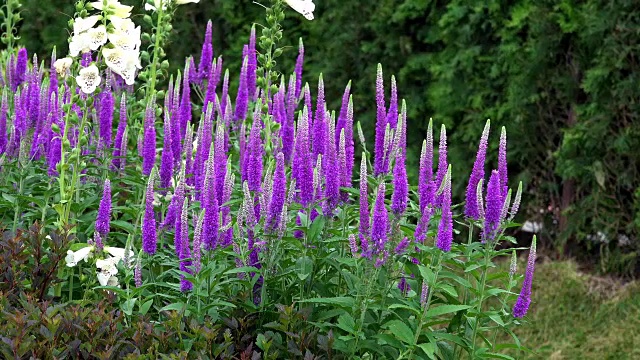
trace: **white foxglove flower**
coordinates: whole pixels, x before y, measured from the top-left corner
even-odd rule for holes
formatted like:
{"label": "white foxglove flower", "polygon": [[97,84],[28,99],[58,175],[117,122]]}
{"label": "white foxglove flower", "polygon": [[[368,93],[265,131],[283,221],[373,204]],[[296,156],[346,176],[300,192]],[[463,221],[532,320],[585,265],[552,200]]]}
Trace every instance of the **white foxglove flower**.
{"label": "white foxglove flower", "polygon": [[90,94],[94,92],[101,81],[98,68],[94,63],[89,66],[84,68],[79,71],[79,76],[76,77],[76,80],[82,91],[86,94]]}
{"label": "white foxglove flower", "polygon": [[101,16],[99,15],[94,15],[86,18],[78,18],[74,19],[73,27],[73,31],[75,35],[77,35],[92,28],[101,18]]}
{"label": "white foxglove flower", "polygon": [[54,63],[54,67],[56,71],[59,76],[65,76],[70,68],[73,62],[73,59],[69,57],[66,57],[61,59],[57,59]]}
{"label": "white foxglove flower", "polygon": [[308,20],[313,20],[314,18],[313,12],[315,9],[315,5],[312,0],[284,0],[288,5],[296,11],[300,13]]}
{"label": "white foxglove flower", "polygon": [[127,18],[120,18],[116,17],[111,19],[110,18],[111,23],[114,27],[114,33],[122,33],[126,35],[131,35],[136,28],[135,24],[131,19]]}
{"label": "white foxglove flower", "polygon": [[141,68],[139,60],[139,52],[131,50],[128,51],[121,48],[116,47],[111,49],[107,48],[103,48],[102,51],[107,66],[115,73],[123,77],[127,85],[133,85],[135,78],[135,70]]}
{"label": "white foxglove flower", "polygon": [[130,51],[131,50],[138,50],[141,44],[140,35],[140,27],[136,27],[135,29],[128,33],[122,32],[117,32],[109,33],[108,36],[109,41],[115,46],[124,50]]}
{"label": "white foxglove flower", "polygon": [[99,25],[98,27],[89,29],[86,34],[87,41],[90,49],[94,51],[107,42],[107,33],[105,25]]}
{"label": "white foxglove flower", "polygon": [[65,258],[66,265],[69,267],[73,267],[77,265],[77,263],[83,260],[86,262],[89,257],[91,257],[91,254],[94,249],[94,246],[86,246],[76,251],[68,250],[67,255]]}
{"label": "white foxglove flower", "polygon": [[93,8],[104,11],[110,11],[112,14],[107,17],[111,20],[115,17],[116,18],[128,18],[131,14],[132,6],[127,6],[120,3],[119,0],[107,0],[105,8],[102,1],[98,1],[90,3],[93,7]]}
{"label": "white foxglove flower", "polygon": [[70,43],[69,44],[69,55],[73,57],[78,56],[80,52],[85,53],[90,51],[91,42],[87,32],[79,34],[74,34]]}

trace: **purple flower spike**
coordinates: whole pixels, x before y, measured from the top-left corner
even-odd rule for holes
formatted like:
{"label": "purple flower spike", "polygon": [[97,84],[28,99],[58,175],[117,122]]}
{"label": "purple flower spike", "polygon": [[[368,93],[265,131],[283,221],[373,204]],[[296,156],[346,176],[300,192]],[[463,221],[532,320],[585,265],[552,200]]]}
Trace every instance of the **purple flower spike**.
{"label": "purple flower spike", "polygon": [[500,175],[497,170],[493,170],[490,177],[487,187],[485,218],[482,240],[484,242],[488,240],[490,241],[495,239],[497,235],[500,226],[503,203],[502,196],[500,190]]}
{"label": "purple flower spike", "polygon": [[295,70],[296,87],[295,88],[295,97],[300,99],[300,95],[302,88],[302,78],[304,58],[304,47],[303,42],[301,37],[299,40],[299,53],[296,61]]}
{"label": "purple flower spike", "polygon": [[324,90],[324,84],[322,74],[320,74],[318,85],[318,91],[315,115],[313,123],[313,138],[312,145],[314,158],[317,158],[317,154],[326,154],[325,149],[327,130],[326,108]]}
{"label": "purple flower spike", "polygon": [[203,226],[205,215],[206,209],[203,209],[200,215],[197,220],[196,226],[194,231],[193,248],[193,252],[194,272],[197,273],[201,270],[201,260],[202,250],[201,252],[202,244],[202,236]]}
{"label": "purple flower spike", "polygon": [[216,247],[218,242],[219,220],[219,206],[218,197],[216,193],[216,184],[215,169],[216,163],[214,149],[211,149],[209,153],[209,158],[206,164],[206,173],[204,183],[202,202],[202,207],[206,210],[203,231],[203,242],[206,250],[212,250]]}
{"label": "purple flower spike", "polygon": [[378,64],[376,82],[376,93],[377,115],[376,120],[375,143],[374,176],[377,176],[386,172],[384,168],[384,143],[386,124],[387,126],[386,117],[386,113],[384,91],[384,85],[382,68],[381,64]]}
{"label": "purple flower spike", "polygon": [[100,137],[103,145],[107,148],[111,147],[113,119],[113,115],[115,104],[113,96],[110,91],[105,91],[100,95],[99,110],[99,125]]}
{"label": "purple flower spike", "polygon": [[423,212],[428,205],[432,205],[434,201],[433,165],[433,136],[432,121],[430,119],[427,134],[427,138],[423,143],[420,160],[419,179],[419,183],[418,187],[420,210]]}
{"label": "purple flower spike", "polygon": [[248,59],[245,57],[243,61],[238,88],[234,118],[234,121],[237,123],[241,121],[244,121],[247,115],[248,103],[248,96],[250,95],[248,92]]}
{"label": "purple flower spike", "polygon": [[411,287],[410,286],[406,280],[407,279],[403,276],[400,281],[398,285],[398,288],[405,297],[411,289]]}
{"label": "purple flower spike", "polygon": [[262,126],[259,117],[254,117],[254,119],[249,137],[247,167],[248,172],[247,177],[250,191],[259,191],[262,179],[263,167],[263,159],[264,149],[260,133]]}
{"label": "purple flower spike", "polygon": [[488,119],[483,131],[478,149],[476,158],[466,191],[465,215],[472,219],[479,220],[480,218],[478,210],[477,197],[477,190],[478,184],[485,176],[484,166],[489,132],[490,122]]}
{"label": "purple flower spike", "polygon": [[256,39],[255,24],[251,29],[248,52],[248,59],[246,77],[247,77],[246,82],[247,95],[253,100],[256,100],[257,62]]}
{"label": "purple flower spike", "polygon": [[[295,99],[293,96],[293,92],[290,92],[285,105],[285,94],[283,93],[277,97],[277,107],[278,117],[282,119],[280,134],[282,141],[282,151],[285,157],[285,162],[290,163],[294,147],[294,135]],[[290,80],[289,87],[295,86],[293,83],[293,76]]]}
{"label": "purple flower spike", "polygon": [[226,69],[224,74],[222,92],[220,99],[220,117],[224,118],[227,110],[227,104],[226,100],[228,96],[229,82],[229,71],[230,70]]}
{"label": "purple flower spike", "polygon": [[120,114],[116,136],[115,140],[112,163],[114,168],[119,169],[121,164],[124,162],[120,157],[126,156],[121,150],[123,147],[123,139],[127,124],[126,101],[124,92],[121,97],[120,106]]}
{"label": "purple flower spike", "polygon": [[507,153],[506,155],[507,147],[506,131],[505,127],[502,127],[499,145],[498,167],[500,182],[500,190],[503,200],[506,196],[508,191],[508,185],[507,162]]}
{"label": "purple flower spike", "polygon": [[294,156],[292,164],[292,175],[296,182],[299,192],[299,202],[304,207],[308,206],[312,200],[313,196],[313,165],[312,156],[310,152],[309,133],[308,108],[305,106],[301,115],[298,120],[296,135]]}
{"label": "purple flower spike", "polygon": [[453,238],[453,222],[451,208],[451,166],[449,165],[444,177],[445,182],[442,197],[442,217],[439,225],[436,244],[438,248],[445,252],[450,251]]}
{"label": "purple flower spike", "polygon": [[[176,234],[180,234],[179,238],[176,242],[178,257],[180,261],[180,271],[186,272],[192,274],[190,267],[191,265],[191,261],[186,259],[191,257],[191,253],[189,245],[188,226],[188,198],[185,198],[181,210],[181,216],[176,221]],[[180,275],[180,288],[182,292],[186,292],[192,290],[193,284],[189,281],[185,279],[184,275]]]}
{"label": "purple flower spike", "polygon": [[387,123],[390,124],[391,129],[395,129],[397,125],[398,119],[398,100],[396,80],[394,74],[391,77],[391,96],[390,100],[389,109],[386,119]]}
{"label": "purple flower spike", "polygon": [[2,97],[0,108],[0,154],[4,154],[7,149],[7,123],[8,103],[8,99],[7,92],[3,92]]}
{"label": "purple flower spike", "polygon": [[186,61],[185,66],[182,82],[182,91],[179,110],[180,114],[180,133],[183,138],[186,131],[187,126],[192,120],[192,115],[190,95],[190,71],[191,61]]}
{"label": "purple flower spike", "polygon": [[155,120],[155,97],[153,96],[147,105],[144,122],[144,133],[142,155],[143,159],[142,166],[142,171],[145,176],[149,176],[155,163],[155,147],[156,143]]}
{"label": "purple flower spike", "polygon": [[366,157],[363,152],[361,159],[360,176],[360,215],[359,230],[361,235],[365,238],[370,237],[370,225],[369,221],[370,215],[369,207],[368,190],[368,181],[367,170]]}
{"label": "purple flower spike", "polygon": [[109,232],[110,225],[111,207],[111,191],[110,180],[106,179],[104,183],[102,199],[101,199],[96,220],[95,229],[101,236],[102,238],[106,240],[107,235]]}
{"label": "purple flower spike", "polygon": [[136,287],[141,287],[143,283],[142,282],[142,277],[141,262],[138,260],[136,263],[136,265],[134,271],[134,282]]}
{"label": "purple flower spike", "polygon": [[414,235],[415,241],[421,244],[424,244],[427,236],[428,226],[431,218],[432,212],[431,207],[427,207],[422,211],[421,216],[416,227]]}
{"label": "purple flower spike", "polygon": [[[436,180],[434,189],[439,190],[446,174],[448,165],[447,154],[447,146],[446,129],[444,125],[442,125],[441,130],[439,148],[439,156],[438,167],[436,176]],[[438,206],[442,206],[443,200],[443,194],[441,194],[436,197],[435,204]]]}
{"label": "purple flower spike", "polygon": [[200,81],[205,80],[209,80],[209,76],[211,71],[211,66],[213,59],[212,31],[212,23],[210,19],[207,24],[205,35],[205,39],[202,47],[200,60],[198,68],[198,76]]}
{"label": "purple flower spike", "polygon": [[350,234],[348,238],[349,238],[349,246],[351,253],[353,257],[358,257],[357,255],[359,250],[358,245],[356,241],[356,238],[354,234]]}
{"label": "purple flower spike", "polygon": [[[26,79],[28,56],[26,48],[21,48],[18,52],[18,56],[15,67],[15,70],[12,75],[12,90],[14,93],[17,89]],[[37,63],[33,65],[37,67]]]}
{"label": "purple flower spike", "polygon": [[[347,157],[346,153],[347,151],[345,143],[345,139],[344,128],[341,132],[339,139],[338,152],[338,159],[337,165],[339,173],[340,187],[351,187],[351,174],[347,172]],[[349,200],[349,193],[345,191],[340,192],[341,201],[346,202]]]}
{"label": "purple flower spike", "polygon": [[536,237],[534,236],[531,246],[524,280],[521,291],[515,304],[513,310],[513,316],[516,318],[521,318],[525,316],[529,308],[531,301],[531,290],[534,271],[535,267],[536,253]]}
{"label": "purple flower spike", "polygon": [[164,132],[163,150],[162,151],[160,169],[159,173],[160,179],[160,187],[164,189],[169,188],[173,171],[175,161],[174,161],[171,141],[172,139],[170,117],[167,111],[165,111]]}
{"label": "purple flower spike", "polygon": [[284,207],[286,195],[286,185],[287,181],[285,171],[284,158],[284,154],[281,152],[276,155],[276,168],[273,177],[273,182],[270,202],[266,219],[265,226],[268,231],[275,231],[280,225],[283,207]]}
{"label": "purple flower spike", "polygon": [[341,183],[337,149],[335,141],[335,134],[334,121],[329,118],[329,130],[326,143],[325,154],[323,157],[323,173],[325,180],[326,214],[331,215],[336,208],[340,200],[340,189]]}
{"label": "purple flower spike", "polygon": [[404,156],[400,150],[396,157],[393,181],[394,191],[392,197],[391,209],[396,216],[399,216],[403,214],[407,207],[408,195],[408,183],[405,162]]}
{"label": "purple flower spike", "polygon": [[394,253],[397,255],[401,255],[405,253],[408,247],[410,242],[408,237],[404,237],[398,244],[394,250]]}
{"label": "purple flower spike", "polygon": [[387,240],[388,222],[388,212],[385,203],[385,193],[386,187],[384,182],[381,182],[379,186],[374,207],[371,235],[372,240],[376,247],[376,249],[379,253],[384,251]]}
{"label": "purple flower spike", "polygon": [[142,243],[143,251],[150,255],[155,254],[157,246],[156,221],[153,202],[154,200],[154,175],[152,174],[148,180],[145,197],[145,210],[142,225]]}

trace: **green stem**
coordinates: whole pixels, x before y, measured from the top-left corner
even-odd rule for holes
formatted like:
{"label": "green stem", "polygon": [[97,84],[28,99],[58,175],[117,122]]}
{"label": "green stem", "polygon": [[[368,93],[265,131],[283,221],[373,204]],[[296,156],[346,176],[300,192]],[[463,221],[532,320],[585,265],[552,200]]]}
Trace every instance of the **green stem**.
{"label": "green stem", "polygon": [[372,277],[368,278],[367,284],[365,290],[365,295],[362,299],[360,317],[358,321],[357,327],[354,335],[355,335],[356,339],[350,357],[353,357],[358,348],[358,345],[360,337],[360,332],[364,324],[364,320],[368,306],[367,302],[369,298],[373,282],[376,281],[378,274],[379,270],[377,267],[374,272]]}
{"label": "green stem", "polygon": [[157,75],[156,73],[160,54],[159,54],[161,34],[162,28],[162,22],[164,15],[163,6],[159,6],[158,11],[158,22],[156,26],[155,37],[155,41],[153,51],[153,57],[151,62],[149,91],[147,93],[147,100],[155,93],[156,79]]}
{"label": "green stem", "polygon": [[[472,347],[470,355],[471,357],[475,353],[476,345],[476,340],[479,321],[479,317],[482,310],[482,305],[484,298],[484,294],[488,269],[487,265],[489,260],[489,252],[487,247],[485,247],[484,252],[484,267],[481,279],[480,295],[478,301],[476,312],[476,317],[475,322],[473,328],[472,343]],[[486,244],[489,244],[488,240]]]}
{"label": "green stem", "polygon": [[[16,233],[18,221],[21,209],[20,207],[20,203],[18,199],[16,199],[16,205],[12,230],[12,232],[15,236]],[[20,176],[19,185],[19,190],[18,194],[22,196],[24,184],[24,176]]]}
{"label": "green stem", "polygon": [[[502,299],[502,303],[505,304],[510,293],[512,289],[512,286],[511,286],[513,278],[513,275],[510,275],[509,278],[509,284],[508,288],[507,293],[505,293]],[[495,348],[495,344],[497,336],[498,328],[497,326],[494,330],[494,333],[492,339],[492,352]]]}

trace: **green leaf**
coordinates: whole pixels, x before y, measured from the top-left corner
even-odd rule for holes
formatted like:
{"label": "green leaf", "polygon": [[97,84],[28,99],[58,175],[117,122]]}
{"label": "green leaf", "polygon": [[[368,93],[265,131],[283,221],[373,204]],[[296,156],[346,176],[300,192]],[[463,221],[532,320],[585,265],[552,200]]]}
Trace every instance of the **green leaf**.
{"label": "green leaf", "polygon": [[300,257],[296,262],[296,266],[297,274],[298,278],[302,281],[306,279],[311,275],[313,268],[313,261],[310,257],[306,256],[304,257]]}
{"label": "green leaf", "polygon": [[139,312],[141,315],[145,315],[148,311],[153,303],[153,299],[151,299],[139,305]]}
{"label": "green leaf", "polygon": [[111,226],[115,227],[113,228],[118,228],[126,231],[127,233],[132,234],[136,231],[132,223],[124,221],[119,220],[115,220],[110,222]]}
{"label": "green leaf", "polygon": [[341,329],[351,334],[358,335],[356,334],[355,333],[355,321],[351,315],[347,313],[342,313],[339,317],[337,321],[337,326]]}
{"label": "green leaf", "polygon": [[414,334],[412,330],[403,322],[399,320],[392,320],[384,324],[385,328],[389,329],[392,334],[398,339],[410,345],[414,343]]}
{"label": "green leaf", "polygon": [[137,299],[135,298],[131,298],[133,299],[126,300],[121,306],[122,311],[127,315],[130,316],[132,315],[134,306]]}
{"label": "green leaf", "polygon": [[471,306],[469,305],[442,305],[435,308],[429,309],[427,312],[427,317],[433,317],[441,315],[471,308]]}
{"label": "green leaf", "polygon": [[354,299],[351,297],[331,297],[329,298],[313,298],[301,300],[297,301],[300,303],[314,303],[327,304],[336,305],[348,308],[352,308],[354,304]]}
{"label": "green leaf", "polygon": [[183,311],[185,310],[187,305],[186,304],[181,302],[176,302],[178,303],[174,303],[167,305],[159,310],[159,312],[166,311]]}
{"label": "green leaf", "polygon": [[435,356],[435,345],[432,343],[422,343],[418,344],[418,347],[425,352],[426,355],[431,359],[436,359]]}

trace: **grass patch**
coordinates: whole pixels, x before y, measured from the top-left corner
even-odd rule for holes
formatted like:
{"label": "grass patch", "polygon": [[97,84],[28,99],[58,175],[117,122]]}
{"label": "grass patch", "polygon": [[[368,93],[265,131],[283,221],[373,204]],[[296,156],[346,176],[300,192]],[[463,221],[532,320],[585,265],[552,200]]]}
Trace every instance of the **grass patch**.
{"label": "grass patch", "polygon": [[[544,262],[537,265],[533,286],[532,304],[528,316],[531,323],[515,330],[522,343],[535,352],[521,357],[527,359],[640,359],[640,349],[633,344],[640,344],[640,287],[639,281],[625,283],[612,279],[581,273],[576,263],[569,261],[560,262]],[[521,263],[518,269],[524,269],[525,264]]]}

